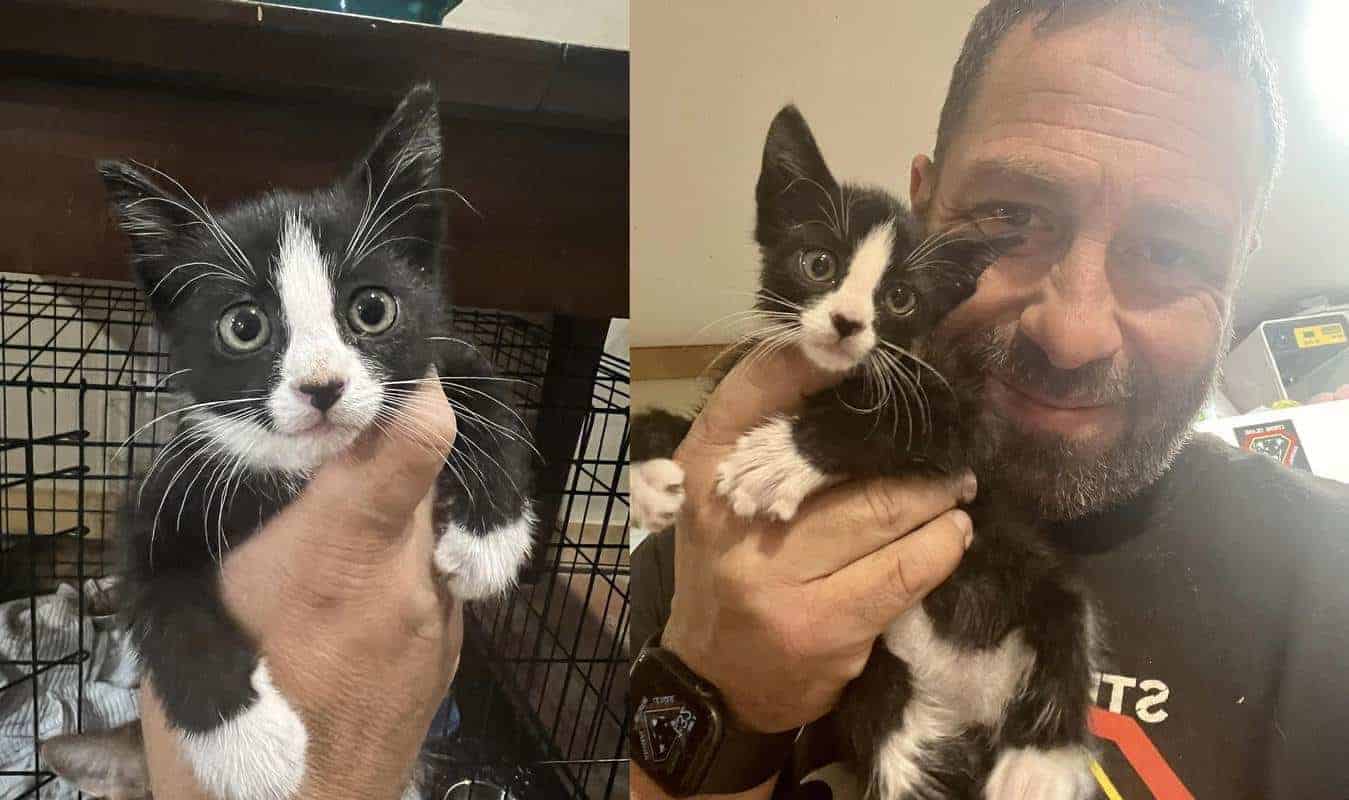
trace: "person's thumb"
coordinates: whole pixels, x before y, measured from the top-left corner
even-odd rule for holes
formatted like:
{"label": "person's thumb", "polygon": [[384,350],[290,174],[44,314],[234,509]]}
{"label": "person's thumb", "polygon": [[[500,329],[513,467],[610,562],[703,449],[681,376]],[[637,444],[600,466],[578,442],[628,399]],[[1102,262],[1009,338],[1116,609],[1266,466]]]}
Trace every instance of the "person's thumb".
{"label": "person's thumb", "polygon": [[305,491],[302,500],[334,510],[340,509],[346,522],[354,521],[350,515],[376,525],[394,525],[409,518],[431,489],[452,449],[456,433],[455,416],[434,373],[431,378],[418,384],[415,392],[402,397],[383,413],[374,426],[346,452],[321,467]]}

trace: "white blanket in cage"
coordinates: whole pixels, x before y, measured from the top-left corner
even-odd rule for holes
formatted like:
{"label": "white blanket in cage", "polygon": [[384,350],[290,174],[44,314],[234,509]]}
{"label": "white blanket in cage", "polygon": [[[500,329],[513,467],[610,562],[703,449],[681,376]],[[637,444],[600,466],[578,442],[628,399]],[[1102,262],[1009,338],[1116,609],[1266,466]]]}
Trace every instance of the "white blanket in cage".
{"label": "white blanket in cage", "polygon": [[[0,685],[11,684],[32,672],[31,661],[55,661],[83,651],[89,653],[83,669],[83,730],[96,730],[121,724],[138,716],[137,695],[140,668],[125,643],[126,633],[115,628],[106,602],[108,581],[88,580],[85,585],[85,615],[82,641],[80,631],[79,594],[74,586],[63,583],[54,594],[0,604],[0,662],[22,662],[0,664]],[[34,764],[34,711],[36,707],[38,740],[76,731],[80,670],[73,665],[48,668],[34,680],[23,680],[0,693],[0,771],[32,771]],[[0,776],[0,799],[23,795],[33,784],[29,777]],[[60,780],[44,785],[40,797],[56,800],[75,800],[76,790]],[[33,631],[36,629],[36,660],[33,653]]]}

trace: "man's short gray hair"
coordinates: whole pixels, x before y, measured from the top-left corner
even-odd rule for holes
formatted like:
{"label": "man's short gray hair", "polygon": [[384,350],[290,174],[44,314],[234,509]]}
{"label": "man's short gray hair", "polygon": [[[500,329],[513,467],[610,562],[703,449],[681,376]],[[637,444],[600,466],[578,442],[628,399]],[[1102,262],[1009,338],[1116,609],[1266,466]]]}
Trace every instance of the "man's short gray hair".
{"label": "man's short gray hair", "polygon": [[1250,0],[991,0],[976,16],[957,60],[940,119],[933,159],[939,170],[949,147],[969,111],[978,90],[980,78],[993,52],[1012,29],[1025,20],[1032,20],[1038,31],[1052,25],[1069,25],[1081,17],[1119,7],[1136,7],[1188,25],[1214,45],[1237,74],[1252,79],[1258,92],[1262,110],[1266,157],[1258,208],[1262,210],[1282,161],[1285,136],[1285,119],[1275,68],[1267,52],[1262,30],[1254,15]]}

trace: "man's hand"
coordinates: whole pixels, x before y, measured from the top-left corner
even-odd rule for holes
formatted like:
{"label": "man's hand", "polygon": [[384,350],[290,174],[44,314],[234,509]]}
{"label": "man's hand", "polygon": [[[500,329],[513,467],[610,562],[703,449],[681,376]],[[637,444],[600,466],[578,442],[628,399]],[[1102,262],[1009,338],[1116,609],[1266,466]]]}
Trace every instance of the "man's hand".
{"label": "man's hand", "polygon": [[834,488],[807,500],[790,524],[738,518],[715,491],[717,466],[732,450],[738,438],[773,413],[790,412],[807,396],[834,384],[840,376],[823,372],[794,349],[743,363],[720,383],[675,457],[685,470],[686,501],[677,526],[675,593],[661,645],[678,655],[692,670],[718,687],[739,725],[770,733],[809,724],[834,708],[845,685],[862,671],[874,641],[891,621],[952,573],[970,540],[969,516],[953,507],[974,497],[973,475],[951,480],[881,480]]}
{"label": "man's hand", "polygon": [[[432,567],[431,490],[455,434],[453,415],[438,384],[429,383],[409,402],[408,417],[418,422],[362,439],[351,451],[321,468],[303,494],[225,559],[222,581],[226,605],[260,643],[276,686],[300,711],[309,736],[301,798],[400,798],[424,735],[457,667],[462,639],[462,606],[450,598]],[[144,731],[155,797],[205,798],[177,754],[176,738],[168,733],[151,686],[142,689]]]}

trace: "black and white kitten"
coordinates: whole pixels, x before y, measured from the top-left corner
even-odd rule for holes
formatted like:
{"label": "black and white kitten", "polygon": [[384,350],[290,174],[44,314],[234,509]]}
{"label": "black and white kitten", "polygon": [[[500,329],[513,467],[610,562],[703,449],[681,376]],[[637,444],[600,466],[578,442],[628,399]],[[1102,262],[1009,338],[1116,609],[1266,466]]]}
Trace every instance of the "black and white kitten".
{"label": "black and white kitten", "polygon": [[122,604],[135,646],[196,777],[212,795],[227,800],[268,800],[292,796],[304,775],[307,734],[302,720],[270,679],[266,659],[222,604],[217,568],[222,557],[294,498],[315,468],[371,428],[416,428],[404,402],[423,381],[440,381],[457,415],[458,437],[437,484],[435,566],[458,597],[471,600],[502,592],[511,585],[531,546],[530,446],[502,384],[483,355],[452,336],[443,273],[448,189],[441,185],[441,140],[435,93],[421,85],[406,96],[364,157],[334,185],[306,193],[274,191],[214,215],[175,180],[153,168],[118,162],[99,165],[116,214],[130,239],[134,274],[168,343],[177,384],[191,399],[176,432],[128,498],[120,538],[124,551]]}
{"label": "black and white kitten", "polygon": [[[881,190],[836,183],[799,111],[789,106],[778,113],[769,129],[757,191],[756,237],[763,258],[757,308],[765,324],[741,359],[768,348],[795,345],[822,368],[847,374],[839,386],[808,398],[799,413],[768,420],[744,435],[719,468],[717,490],[741,516],[765,515],[789,521],[809,495],[848,478],[915,474],[955,475],[967,466],[971,432],[960,421],[976,417],[982,386],[953,385],[929,365],[930,334],[949,311],[973,294],[978,278],[1006,242],[987,240],[973,226],[923,239],[917,222],[899,201]],[[1090,607],[1079,585],[1023,513],[986,492],[969,508],[977,535],[953,577],[887,628],[862,674],[846,691],[836,715],[839,736],[872,797],[1078,800],[1092,795],[1087,719],[1093,637]],[[663,411],[633,418],[634,504],[652,530],[671,523],[682,501],[682,470],[669,458],[691,421]]]}

